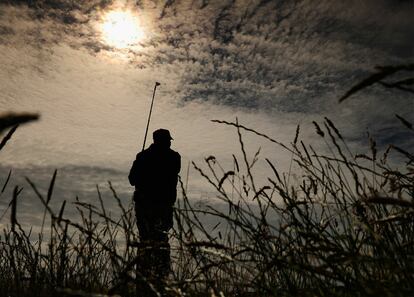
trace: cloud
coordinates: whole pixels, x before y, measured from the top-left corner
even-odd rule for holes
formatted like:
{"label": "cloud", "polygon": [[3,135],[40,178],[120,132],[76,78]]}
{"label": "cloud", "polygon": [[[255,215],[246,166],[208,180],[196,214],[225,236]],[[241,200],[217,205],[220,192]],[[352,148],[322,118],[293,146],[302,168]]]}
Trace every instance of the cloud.
{"label": "cloud", "polygon": [[[413,104],[406,94],[382,89],[375,86],[366,90],[339,106],[336,100],[350,87],[371,72],[376,65],[404,63],[414,50],[412,38],[414,31],[411,18],[414,9],[408,1],[321,1],[317,2],[308,0],[286,1],[257,0],[253,1],[167,1],[161,4],[150,1],[14,1],[17,5],[1,5],[3,18],[0,22],[0,44],[23,48],[27,45],[40,48],[34,61],[30,63],[22,62],[22,67],[32,67],[32,71],[49,72],[44,68],[52,67],[51,56],[57,46],[65,46],[98,57],[122,54],[132,66],[169,81],[168,91],[177,106],[185,106],[191,103],[223,106],[273,117],[281,113],[301,114],[307,118],[316,115],[327,115],[343,123],[350,135],[375,126],[380,130],[394,121],[394,113],[398,113],[410,119],[409,111]],[[136,10],[148,35],[147,39],[124,51],[110,47],[101,40],[98,28],[104,12],[115,7],[127,7]],[[80,67],[86,72],[88,67]]]}
{"label": "cloud", "polygon": [[[63,201],[73,202],[76,195],[86,202],[97,203],[95,184],[99,184],[106,203],[113,209],[117,207],[104,181],[112,180],[123,201],[130,201],[132,189],[125,178],[136,153],[141,148],[150,98],[154,81],[161,81],[150,130],[162,127],[170,129],[175,140],[172,146],[183,156],[181,176],[186,177],[188,161],[193,160],[202,167],[204,157],[214,154],[225,170],[233,170],[233,153],[241,159],[237,134],[233,128],[213,123],[211,119],[234,120],[287,144],[293,140],[297,124],[301,125],[300,139],[321,153],[328,151],[310,123],[315,120],[321,123],[325,115],[333,120],[355,153],[369,153],[367,131],[376,139],[381,154],[390,142],[409,150],[413,148],[412,133],[404,128],[396,117],[395,112],[413,123],[414,100],[406,94],[374,86],[362,91],[343,103],[338,105],[338,99],[350,87],[373,71],[374,66],[404,63],[413,56],[413,8],[409,1],[373,0],[361,1],[261,0],[245,1],[199,0],[163,1],[92,1],[68,0],[30,1],[26,0],[0,4],[0,105],[2,110],[41,112],[39,123],[19,128],[1,154],[0,180],[6,179],[9,168],[13,168],[13,184],[28,185],[21,176],[30,176],[45,194],[54,168],[60,168],[52,205],[57,212]],[[137,11],[148,37],[125,51],[108,46],[100,36],[99,25],[105,12],[113,8],[125,6]],[[242,133],[249,159],[261,147],[261,158],[269,157],[281,173],[289,169],[291,154],[252,134]],[[30,188],[22,193],[19,211],[28,215],[17,218],[28,225],[41,225],[41,203],[33,203]],[[190,168],[189,180],[191,197],[199,198],[211,196],[211,188]],[[257,164],[255,172],[258,182],[266,182],[270,169],[262,159]],[[67,215],[75,217],[76,213],[68,202]],[[5,207],[8,202],[3,199],[0,206]]]}

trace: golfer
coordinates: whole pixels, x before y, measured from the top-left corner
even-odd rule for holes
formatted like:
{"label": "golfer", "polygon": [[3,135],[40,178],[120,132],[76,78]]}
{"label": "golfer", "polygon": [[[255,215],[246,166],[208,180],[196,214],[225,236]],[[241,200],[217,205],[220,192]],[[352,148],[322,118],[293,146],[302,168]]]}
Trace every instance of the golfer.
{"label": "golfer", "polygon": [[137,154],[136,159],[133,163],[128,179],[131,185],[135,187],[134,198],[137,223],[140,239],[145,246],[142,267],[143,273],[150,277],[161,279],[165,278],[171,270],[170,263],[170,246],[168,240],[168,231],[173,227],[173,206],[176,200],[176,189],[181,163],[181,158],[179,154],[170,148],[172,138],[169,131],[165,129],[160,129],[153,132],[153,144],[148,148]]}

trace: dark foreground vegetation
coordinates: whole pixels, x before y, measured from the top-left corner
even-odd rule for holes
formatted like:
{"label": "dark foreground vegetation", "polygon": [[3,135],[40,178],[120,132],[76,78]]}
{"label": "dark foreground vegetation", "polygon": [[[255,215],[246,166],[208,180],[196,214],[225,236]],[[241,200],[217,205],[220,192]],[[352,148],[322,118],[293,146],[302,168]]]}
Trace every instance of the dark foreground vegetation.
{"label": "dark foreground vegetation", "polygon": [[[45,216],[51,217],[51,225],[44,229],[49,234],[31,234],[18,223],[17,205],[21,188],[16,187],[10,200],[10,222],[0,235],[0,296],[92,296],[107,295],[136,296],[136,280],[147,281],[156,295],[181,296],[413,296],[414,285],[414,155],[393,144],[380,152],[371,138],[368,153],[358,155],[350,151],[343,137],[327,117],[323,123],[314,123],[316,132],[330,153],[322,155],[300,140],[299,126],[290,146],[285,145],[236,122],[216,122],[234,127],[239,137],[241,157],[234,156],[234,166],[228,170],[222,167],[213,156],[207,158],[204,165],[192,164],[195,168],[215,190],[215,197],[227,206],[225,211],[209,207],[195,208],[181,183],[182,199],[176,204],[174,229],[171,235],[173,271],[161,290],[143,278],[136,260],[140,253],[139,241],[136,232],[132,205],[124,205],[114,189],[109,185],[122,213],[121,217],[110,217],[97,187],[98,206],[78,201],[74,203],[81,217],[81,221],[73,221],[65,216],[65,202],[56,213],[50,207],[56,173],[52,176],[48,193],[40,193],[34,183],[27,179],[34,197],[44,204]],[[292,162],[300,171],[300,177],[295,179],[288,173],[278,172],[276,164],[271,160],[265,159],[272,173],[266,180],[257,181],[252,173],[259,158],[258,152],[252,157],[247,155],[243,140],[244,133],[253,133],[289,151],[292,156]],[[207,216],[218,222],[214,228],[208,228],[202,224]],[[402,129],[414,130],[408,121],[398,116]],[[390,166],[390,158],[399,159],[398,166]],[[8,179],[4,182],[3,193],[8,184]]]}

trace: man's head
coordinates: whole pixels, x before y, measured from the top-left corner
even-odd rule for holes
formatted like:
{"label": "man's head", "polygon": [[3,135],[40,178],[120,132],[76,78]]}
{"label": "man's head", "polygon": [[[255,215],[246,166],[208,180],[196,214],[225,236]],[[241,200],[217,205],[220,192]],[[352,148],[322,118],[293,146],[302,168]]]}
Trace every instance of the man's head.
{"label": "man's head", "polygon": [[171,144],[171,140],[173,139],[170,134],[169,130],[163,129],[159,129],[153,132],[153,138],[154,144],[159,145],[163,147],[167,147],[169,148]]}

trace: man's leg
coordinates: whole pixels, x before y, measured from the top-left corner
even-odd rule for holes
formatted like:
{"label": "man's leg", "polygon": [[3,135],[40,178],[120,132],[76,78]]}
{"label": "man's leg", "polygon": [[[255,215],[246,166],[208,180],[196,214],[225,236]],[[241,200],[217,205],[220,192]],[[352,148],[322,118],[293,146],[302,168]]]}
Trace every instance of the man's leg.
{"label": "man's leg", "polygon": [[135,201],[136,220],[139,233],[140,242],[140,246],[138,251],[137,260],[136,274],[137,282],[137,296],[156,296],[152,288],[150,288],[150,282],[153,286],[154,282],[153,262],[152,239],[152,235],[154,232],[153,227],[154,223],[151,220],[151,210],[140,202],[136,200]]}
{"label": "man's leg", "polygon": [[157,291],[162,292],[164,288],[166,279],[171,271],[170,250],[170,245],[168,241],[168,232],[172,227],[172,207],[164,207],[149,205],[141,205],[141,203],[135,203],[136,210],[137,224],[140,235],[140,240],[143,246],[141,256],[141,270],[143,274],[149,282],[156,286]]}
{"label": "man's leg", "polygon": [[160,278],[164,279],[168,276],[171,271],[170,245],[169,243],[168,232],[173,226],[173,210],[171,206],[161,208],[159,214],[160,214],[158,227],[158,231],[156,234],[157,238],[156,239],[159,245],[159,248],[157,252],[157,272]]}
{"label": "man's leg", "polygon": [[165,280],[168,276],[171,271],[170,249],[170,245],[168,239],[168,231],[159,230],[155,233],[157,237],[155,242],[156,248],[154,249],[155,271],[156,274],[160,280]]}

